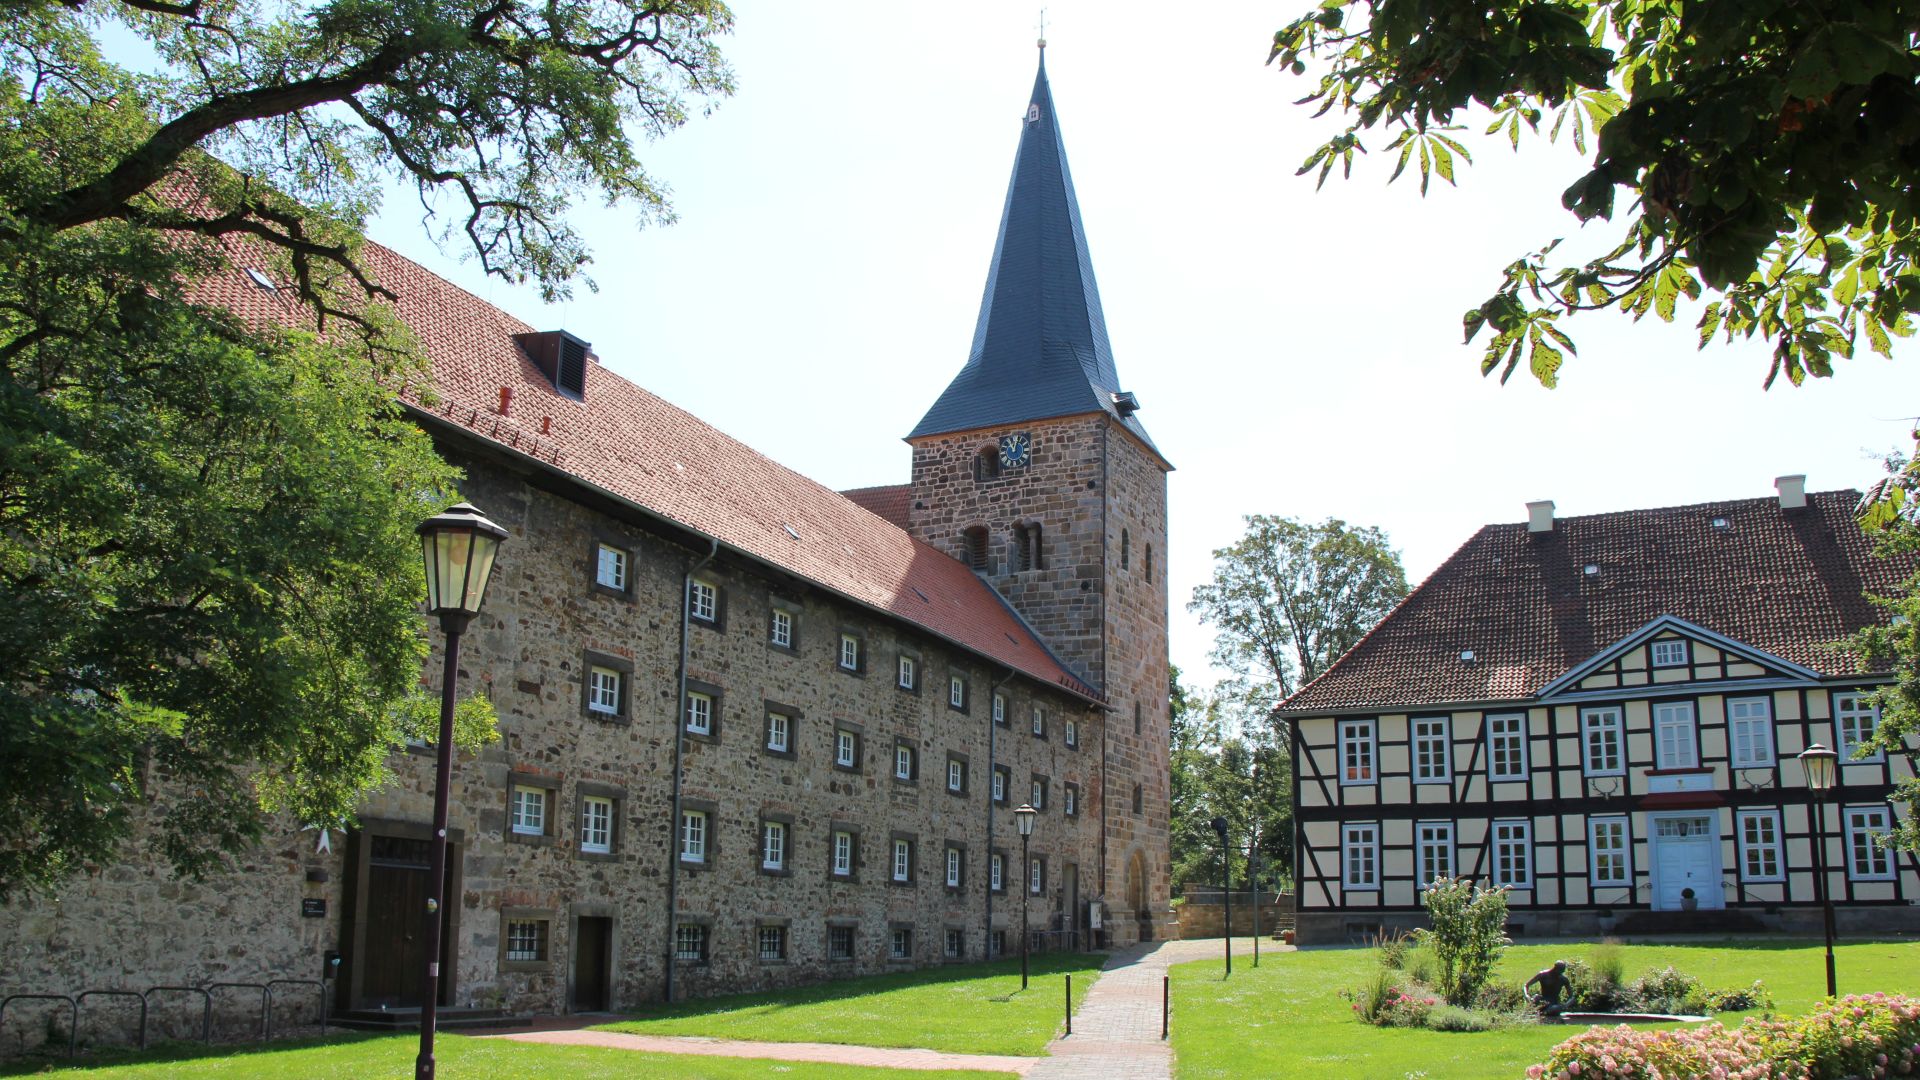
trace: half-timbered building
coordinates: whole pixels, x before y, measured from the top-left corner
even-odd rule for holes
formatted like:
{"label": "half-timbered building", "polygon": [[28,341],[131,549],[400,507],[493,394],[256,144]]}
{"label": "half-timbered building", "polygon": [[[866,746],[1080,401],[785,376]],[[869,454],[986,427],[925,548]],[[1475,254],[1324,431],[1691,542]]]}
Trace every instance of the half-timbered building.
{"label": "half-timbered building", "polygon": [[1892,591],[1912,565],[1880,557],[1853,518],[1858,492],[1804,493],[1804,477],[1780,477],[1777,497],[1555,519],[1552,502],[1529,503],[1529,522],[1484,526],[1348,654],[1281,706],[1291,725],[1300,941],[1325,942],[1420,925],[1422,886],[1444,875],[1508,888],[1514,931],[1530,935],[1589,934],[1664,927],[1817,929],[1815,822],[1798,753],[1816,741],[1840,752],[1839,782],[1825,801],[1825,876],[1842,928],[1920,928],[1920,865],[1877,842],[1898,819],[1891,786],[1913,774],[1908,757],[1867,752],[1878,717],[1864,695],[1890,680],[1836,645],[1846,635],[1885,617],[1868,596]]}

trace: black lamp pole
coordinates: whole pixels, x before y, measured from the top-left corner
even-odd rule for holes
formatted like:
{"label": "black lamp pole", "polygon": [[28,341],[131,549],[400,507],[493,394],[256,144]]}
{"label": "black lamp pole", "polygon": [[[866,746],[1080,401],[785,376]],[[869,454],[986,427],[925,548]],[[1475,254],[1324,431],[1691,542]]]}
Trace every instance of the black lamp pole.
{"label": "black lamp pole", "polygon": [[1259,823],[1257,819],[1252,823],[1249,850],[1249,861],[1248,876],[1251,895],[1253,930],[1253,967],[1259,967],[1261,933],[1258,888]]}
{"label": "black lamp pole", "polygon": [[1813,831],[1815,895],[1823,910],[1827,996],[1831,998],[1838,997],[1834,953],[1835,918],[1832,900],[1828,887],[1825,857],[1826,832],[1825,825],[1825,803],[1835,780],[1837,753],[1815,742],[1799,755],[1806,776]]}
{"label": "black lamp pole", "polygon": [[446,873],[453,732],[460,637],[482,603],[499,544],[509,535],[469,504],[461,503],[422,524],[417,530],[422,540],[427,573],[429,614],[438,615],[446,640],[440,723],[436,755],[435,799],[429,877],[424,917],[425,964],[419,1052],[416,1061],[415,1080],[433,1080],[435,1070],[434,1046],[442,933],[442,913]]}
{"label": "black lamp pole", "polygon": [[1022,867],[1023,879],[1020,934],[1022,969],[1022,990],[1028,989],[1029,969],[1028,899],[1033,891],[1033,870],[1029,852],[1029,842],[1035,823],[1037,812],[1031,804],[1023,804],[1014,811],[1016,821],[1022,842]]}
{"label": "black lamp pole", "polygon": [[1219,837],[1223,869],[1223,896],[1225,920],[1225,975],[1231,976],[1231,945],[1232,937],[1230,848],[1228,842],[1228,822],[1224,816],[1215,816],[1211,822],[1212,828]]}

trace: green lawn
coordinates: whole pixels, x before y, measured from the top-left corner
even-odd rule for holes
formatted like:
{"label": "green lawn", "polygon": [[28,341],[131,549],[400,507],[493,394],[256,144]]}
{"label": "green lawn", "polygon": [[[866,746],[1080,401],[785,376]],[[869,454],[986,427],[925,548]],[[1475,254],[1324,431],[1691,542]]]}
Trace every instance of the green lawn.
{"label": "green lawn", "polygon": [[[610,1080],[643,1077],[652,1080],[747,1080],[776,1077],[780,1080],[986,1080],[1013,1075],[976,1072],[914,1072],[767,1060],[649,1054],[614,1049],[541,1045],[443,1035],[436,1042],[436,1066],[441,1077],[495,1080],[541,1080],[562,1075],[570,1080]],[[419,1041],[414,1034],[336,1038],[324,1043],[285,1043],[264,1047],[219,1047],[180,1045],[112,1063],[28,1066],[25,1071],[42,1071],[95,1080],[188,1080],[240,1078],[271,1080],[399,1080],[411,1076]],[[16,1076],[23,1070],[17,1066],[0,1072]]]}
{"label": "green lawn", "polygon": [[942,967],[824,983],[795,989],[705,999],[645,1012],[601,1027],[610,1030],[659,1035],[694,1035],[733,1039],[841,1043],[885,1047],[917,1047],[949,1052],[1034,1056],[1039,1054],[1064,1025],[1063,974],[1072,973],[1076,1008],[1097,973],[1101,957],[1071,954],[1033,956],[1030,988],[1021,992],[1018,960]]}
{"label": "green lawn", "polygon": [[[1545,1056],[1550,1047],[1582,1029],[1567,1025],[1544,1025],[1471,1034],[1376,1028],[1359,1023],[1339,991],[1359,986],[1377,964],[1375,951],[1359,948],[1266,954],[1258,970],[1239,957],[1230,981],[1223,982],[1218,961],[1184,964],[1173,969],[1172,1038],[1180,1080],[1258,1076],[1365,1078],[1369,1080],[1399,1080],[1409,1074],[1423,1074],[1430,1080],[1513,1080]],[[1779,1013],[1798,1013],[1825,994],[1822,946],[1802,939],[1763,939],[1748,941],[1623,946],[1626,978],[1669,964],[1696,975],[1711,987],[1746,985],[1760,978],[1774,995]],[[1875,991],[1920,992],[1920,942],[1842,944],[1835,952],[1841,993]],[[1584,957],[1592,943],[1559,942],[1509,948],[1497,976],[1518,983],[1556,959]],[[1718,1017],[1733,1026],[1747,1013],[1729,1013]]]}

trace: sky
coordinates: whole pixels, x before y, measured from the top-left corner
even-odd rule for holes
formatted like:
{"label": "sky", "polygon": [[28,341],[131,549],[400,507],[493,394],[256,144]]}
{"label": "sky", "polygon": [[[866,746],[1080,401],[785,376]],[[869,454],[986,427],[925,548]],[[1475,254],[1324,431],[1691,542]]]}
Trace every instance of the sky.
{"label": "sky", "polygon": [[[1584,170],[1572,149],[1525,143],[1519,155],[1468,120],[1473,165],[1422,198],[1411,176],[1387,186],[1391,162],[1379,153],[1319,190],[1295,169],[1338,126],[1293,103],[1309,84],[1262,65],[1272,33],[1307,3],[1215,3],[1187,10],[1115,0],[1056,0],[1047,7],[1047,66],[1122,384],[1140,397],[1139,416],[1169,459],[1171,659],[1201,684],[1213,635],[1185,610],[1193,588],[1211,577],[1213,551],[1236,540],[1249,513],[1381,526],[1418,583],[1483,524],[1525,520],[1525,501],[1552,498],[1562,516],[1772,495],[1774,476],[1806,473],[1810,491],[1865,486],[1881,474],[1880,458],[1911,443],[1915,405],[1912,347],[1843,363],[1837,377],[1762,391],[1770,354],[1761,342],[1696,350],[1692,314],[1668,325],[1597,312],[1567,324],[1580,348],[1550,392],[1519,371],[1507,386],[1478,374],[1479,347],[1461,344],[1461,314],[1493,293],[1505,264],[1557,237],[1584,251],[1606,239],[1604,224],[1584,231],[1559,205],[1559,193]],[[906,482],[911,456],[902,439],[965,362],[1036,62],[1038,5],[984,0],[963,6],[850,0],[827,7],[741,0],[725,50],[738,75],[738,93],[641,152],[651,174],[672,188],[677,224],[638,230],[633,212],[586,203],[574,217],[593,246],[596,289],[549,307],[532,290],[487,280],[455,245],[437,251],[411,192],[390,197],[369,234],[541,328],[565,328],[590,341],[604,364],[781,462],[835,489]]]}

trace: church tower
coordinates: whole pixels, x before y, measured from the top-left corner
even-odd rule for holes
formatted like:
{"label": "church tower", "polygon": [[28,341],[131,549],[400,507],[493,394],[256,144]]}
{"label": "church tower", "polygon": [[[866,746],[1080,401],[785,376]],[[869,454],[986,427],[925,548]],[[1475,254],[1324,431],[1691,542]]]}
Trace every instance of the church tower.
{"label": "church tower", "polygon": [[1022,119],[1020,141],[967,362],[912,432],[911,530],[917,537],[968,562],[1033,628],[1064,665],[1102,693],[1108,705],[1098,731],[1099,766],[1087,806],[1101,824],[1097,852],[1086,852],[1098,878],[1084,883],[1087,895],[1104,900],[1115,940],[1161,935],[1168,910],[1168,673],[1166,553],[1166,475],[1172,468],[1140,424],[1138,401],[1120,386],[1047,78],[1042,61]]}

